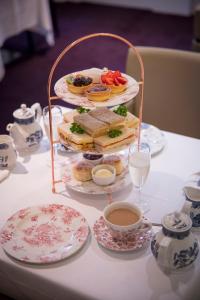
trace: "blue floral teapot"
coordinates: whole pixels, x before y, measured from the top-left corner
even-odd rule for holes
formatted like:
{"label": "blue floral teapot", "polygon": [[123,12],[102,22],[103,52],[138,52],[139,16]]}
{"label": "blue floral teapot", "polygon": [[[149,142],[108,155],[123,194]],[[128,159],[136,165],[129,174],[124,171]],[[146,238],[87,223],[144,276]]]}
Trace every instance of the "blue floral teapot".
{"label": "blue floral teapot", "polygon": [[191,233],[192,222],[189,216],[182,212],[176,212],[165,215],[162,220],[162,229],[157,233],[156,233],[151,242],[151,248],[152,252],[158,263],[163,269],[168,270],[178,270],[183,268],[189,265],[194,262],[198,255],[199,251],[199,247],[198,242],[194,235]]}
{"label": "blue floral teapot", "polygon": [[41,127],[39,123],[42,113],[41,107],[39,103],[35,103],[35,104],[30,107],[32,108],[27,108],[26,104],[22,104],[20,108],[14,111],[13,115],[14,119],[14,123],[13,124],[9,124],[7,125],[7,129],[10,133],[10,134],[14,141],[17,151],[33,149],[37,146],[38,146],[43,136],[42,128]]}

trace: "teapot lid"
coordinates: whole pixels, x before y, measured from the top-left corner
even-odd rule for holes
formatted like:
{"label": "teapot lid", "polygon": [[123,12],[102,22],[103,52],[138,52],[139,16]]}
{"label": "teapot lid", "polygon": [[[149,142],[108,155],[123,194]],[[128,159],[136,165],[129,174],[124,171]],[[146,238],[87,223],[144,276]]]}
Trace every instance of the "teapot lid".
{"label": "teapot lid", "polygon": [[184,213],[182,212],[174,212],[164,216],[162,220],[162,224],[165,229],[170,231],[173,232],[179,233],[184,232],[190,230],[192,226],[192,222],[190,217]]}
{"label": "teapot lid", "polygon": [[19,109],[15,110],[13,114],[14,118],[19,120],[21,119],[25,120],[23,119],[28,119],[34,117],[35,115],[31,108],[29,108],[25,105],[27,104],[21,104],[21,107]]}

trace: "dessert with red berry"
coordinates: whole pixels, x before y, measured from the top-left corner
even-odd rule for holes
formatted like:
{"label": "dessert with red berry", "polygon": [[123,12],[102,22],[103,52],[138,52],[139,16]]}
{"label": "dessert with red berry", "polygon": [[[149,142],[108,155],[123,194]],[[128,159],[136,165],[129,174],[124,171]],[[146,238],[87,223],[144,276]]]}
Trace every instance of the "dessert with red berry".
{"label": "dessert with red berry", "polygon": [[123,76],[119,70],[115,71],[108,70],[108,71],[103,73],[101,76],[101,82],[107,86],[111,88],[112,93],[117,94],[122,92],[126,89],[127,85],[127,79]]}

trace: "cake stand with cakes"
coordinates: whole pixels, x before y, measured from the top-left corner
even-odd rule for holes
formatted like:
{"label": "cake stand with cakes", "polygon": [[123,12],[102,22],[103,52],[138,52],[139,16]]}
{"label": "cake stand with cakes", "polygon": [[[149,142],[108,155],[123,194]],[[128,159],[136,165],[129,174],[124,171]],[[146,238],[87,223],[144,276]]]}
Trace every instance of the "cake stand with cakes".
{"label": "cake stand with cakes", "polygon": [[[52,191],[56,192],[55,185],[63,180],[55,178],[54,154],[54,144],[59,142],[77,152],[77,156],[70,163],[70,167],[64,175],[64,179],[67,186],[84,193],[95,193],[99,194],[111,192],[121,189],[131,182],[127,179],[128,169],[127,164],[119,151],[126,149],[133,142],[137,139],[138,145],[140,142],[140,136],[142,116],[144,81],[144,69],[141,57],[134,45],[130,42],[121,36],[109,33],[94,33],[80,38],[66,46],[57,58],[52,67],[49,75],[47,88],[49,108],[49,119],[51,150],[52,180]],[[108,37],[116,39],[124,43],[134,51],[139,62],[141,71],[140,81],[138,82],[133,78],[117,70],[109,70],[105,68],[94,68],[78,71],[64,76],[55,83],[54,90],[56,95],[51,96],[52,79],[57,66],[65,55],[74,47],[80,43],[89,39],[97,37]],[[70,112],[64,114],[64,122],[58,126],[59,141],[53,140],[51,107],[59,99],[78,107]],[[140,92],[141,96],[139,118],[133,115],[129,112],[124,104],[133,99]]]}

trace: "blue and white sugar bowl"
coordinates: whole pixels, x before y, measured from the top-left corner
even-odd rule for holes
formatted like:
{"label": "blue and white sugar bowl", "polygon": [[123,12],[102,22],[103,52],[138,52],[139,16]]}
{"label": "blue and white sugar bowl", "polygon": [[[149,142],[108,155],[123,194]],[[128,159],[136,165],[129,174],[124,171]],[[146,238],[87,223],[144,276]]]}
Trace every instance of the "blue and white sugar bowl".
{"label": "blue and white sugar bowl", "polygon": [[182,212],[174,212],[164,216],[162,220],[162,229],[157,233],[156,233],[151,242],[151,250],[158,263],[161,267],[167,271],[170,270],[174,271],[179,270],[193,263],[196,259],[198,255],[199,251],[199,246],[198,241],[191,231],[192,223],[190,217],[186,214]]}
{"label": "blue and white sugar bowl", "polygon": [[39,103],[35,103],[35,104],[30,107],[32,108],[27,108],[26,104],[22,104],[21,107],[13,112],[14,122],[15,123],[9,124],[7,125],[7,129],[9,132],[14,141],[17,150],[20,151],[27,150],[31,150],[35,149],[36,146],[38,146],[43,136],[43,132],[41,127],[39,123],[42,113],[41,107]]}

